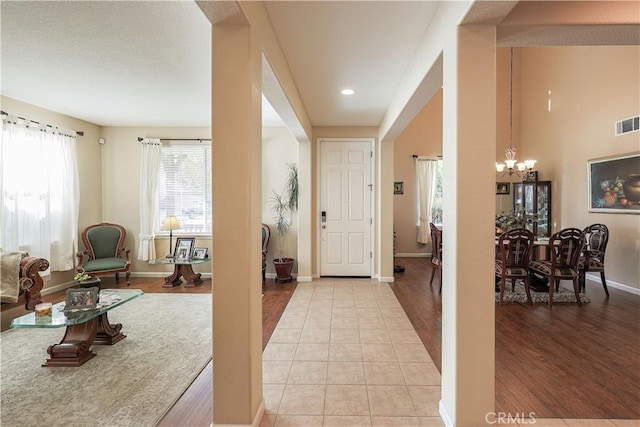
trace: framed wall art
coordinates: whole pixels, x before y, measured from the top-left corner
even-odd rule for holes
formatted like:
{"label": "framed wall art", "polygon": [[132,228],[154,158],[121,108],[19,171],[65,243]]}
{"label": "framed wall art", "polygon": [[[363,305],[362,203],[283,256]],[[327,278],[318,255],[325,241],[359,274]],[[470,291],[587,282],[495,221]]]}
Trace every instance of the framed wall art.
{"label": "framed wall art", "polygon": [[510,193],[510,182],[496,182],[496,195],[509,195]]}
{"label": "framed wall art", "polygon": [[588,194],[589,212],[620,213],[640,214],[640,152],[589,160],[587,162]]}
{"label": "framed wall art", "polygon": [[403,194],[404,194],[403,187],[403,182],[394,182],[394,194],[398,195]]}

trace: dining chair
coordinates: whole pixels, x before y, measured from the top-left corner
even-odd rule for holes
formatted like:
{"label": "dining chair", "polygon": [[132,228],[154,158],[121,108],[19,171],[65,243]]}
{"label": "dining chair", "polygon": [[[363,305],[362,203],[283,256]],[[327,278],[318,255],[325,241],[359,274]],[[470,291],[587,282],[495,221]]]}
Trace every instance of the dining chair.
{"label": "dining chair", "polygon": [[498,240],[498,254],[499,258],[495,260],[495,276],[500,279],[500,287],[499,304],[503,305],[503,297],[505,289],[506,280],[510,278],[513,292],[515,289],[515,284],[518,279],[523,280],[528,303],[532,305],[532,300],[530,292],[529,271],[528,269],[531,258],[534,236],[531,231],[523,228],[518,228],[507,231],[501,234]]}
{"label": "dining chair", "polygon": [[432,223],[430,223],[430,229],[432,248],[431,262],[432,264],[432,273],[430,281],[430,286],[432,283],[437,270],[438,271],[439,279],[440,280],[439,293],[443,292],[442,291],[442,230],[440,229]]}
{"label": "dining chair", "polygon": [[606,296],[609,297],[605,276],[605,253],[609,236],[609,232],[607,226],[603,224],[593,224],[583,229],[584,247],[583,252],[578,264],[580,290],[585,291],[586,272],[600,272],[601,280]]}
{"label": "dining chair", "polygon": [[582,230],[575,228],[566,228],[552,235],[549,241],[551,260],[545,260],[531,261],[529,265],[530,281],[535,273],[549,278],[549,307],[553,306],[553,299],[554,289],[558,289],[560,280],[572,280],[577,304],[581,305],[579,292],[578,273],[578,264],[584,243]]}

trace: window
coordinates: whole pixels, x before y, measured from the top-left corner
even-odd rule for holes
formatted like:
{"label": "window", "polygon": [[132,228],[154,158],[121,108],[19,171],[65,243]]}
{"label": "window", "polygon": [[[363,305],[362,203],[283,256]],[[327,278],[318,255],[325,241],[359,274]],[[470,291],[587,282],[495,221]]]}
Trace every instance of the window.
{"label": "window", "polygon": [[25,119],[7,115],[2,113],[0,155],[0,247],[7,251],[21,251],[49,260],[51,271],[65,271],[73,268],[77,250],[78,206],[78,179],[75,132],[66,131]]}
{"label": "window", "polygon": [[208,234],[212,233],[211,170],[211,142],[173,142],[163,144],[162,150],[158,190],[158,214],[154,232],[163,234],[167,231],[160,231],[165,218],[169,215],[174,215],[179,219],[181,233],[196,234]]}
{"label": "window", "polygon": [[435,193],[433,200],[432,213],[433,223],[437,225],[442,225],[442,213],[443,197],[442,182],[443,162],[440,158],[439,160],[437,160]]}

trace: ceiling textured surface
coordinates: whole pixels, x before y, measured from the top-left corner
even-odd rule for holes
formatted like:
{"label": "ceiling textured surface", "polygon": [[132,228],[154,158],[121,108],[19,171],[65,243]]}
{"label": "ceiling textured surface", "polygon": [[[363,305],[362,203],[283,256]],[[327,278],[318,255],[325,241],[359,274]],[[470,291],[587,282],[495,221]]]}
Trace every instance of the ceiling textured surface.
{"label": "ceiling textured surface", "polygon": [[208,126],[210,122],[211,25],[195,2],[91,1],[85,2],[47,1],[43,2],[21,1],[1,1],[2,69],[2,94],[32,104],[104,126]]}
{"label": "ceiling textured surface", "polygon": [[[211,26],[196,3],[189,1],[44,1],[1,1],[1,90],[3,95],[104,126],[209,126],[211,114]],[[315,126],[374,126],[378,125],[438,4],[433,1],[382,1],[270,2],[265,4],[311,122]],[[278,124],[277,115],[265,104],[264,125]],[[346,98],[338,92],[346,86],[356,89],[356,94]]]}
{"label": "ceiling textured surface", "polygon": [[[310,2],[268,1],[265,5],[312,124],[316,126],[378,126],[398,85],[438,5],[437,1],[314,1]],[[350,96],[342,96],[339,91],[346,87],[352,88],[357,92]]]}

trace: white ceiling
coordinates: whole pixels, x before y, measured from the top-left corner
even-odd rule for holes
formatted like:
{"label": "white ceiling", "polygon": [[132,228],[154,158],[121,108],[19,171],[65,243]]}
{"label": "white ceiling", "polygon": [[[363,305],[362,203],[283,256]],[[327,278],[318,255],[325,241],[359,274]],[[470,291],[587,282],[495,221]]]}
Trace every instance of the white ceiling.
{"label": "white ceiling", "polygon": [[[85,1],[1,1],[1,93],[6,96],[105,126],[208,126],[210,122],[211,29],[209,23],[195,2]],[[378,125],[427,25],[439,2],[430,1],[357,1],[297,2],[266,2],[267,9],[312,124],[316,126],[354,125]],[[265,104],[264,125],[276,125],[279,121],[274,111]],[[347,86],[356,89],[356,94],[350,97],[341,96],[338,91]]]}

